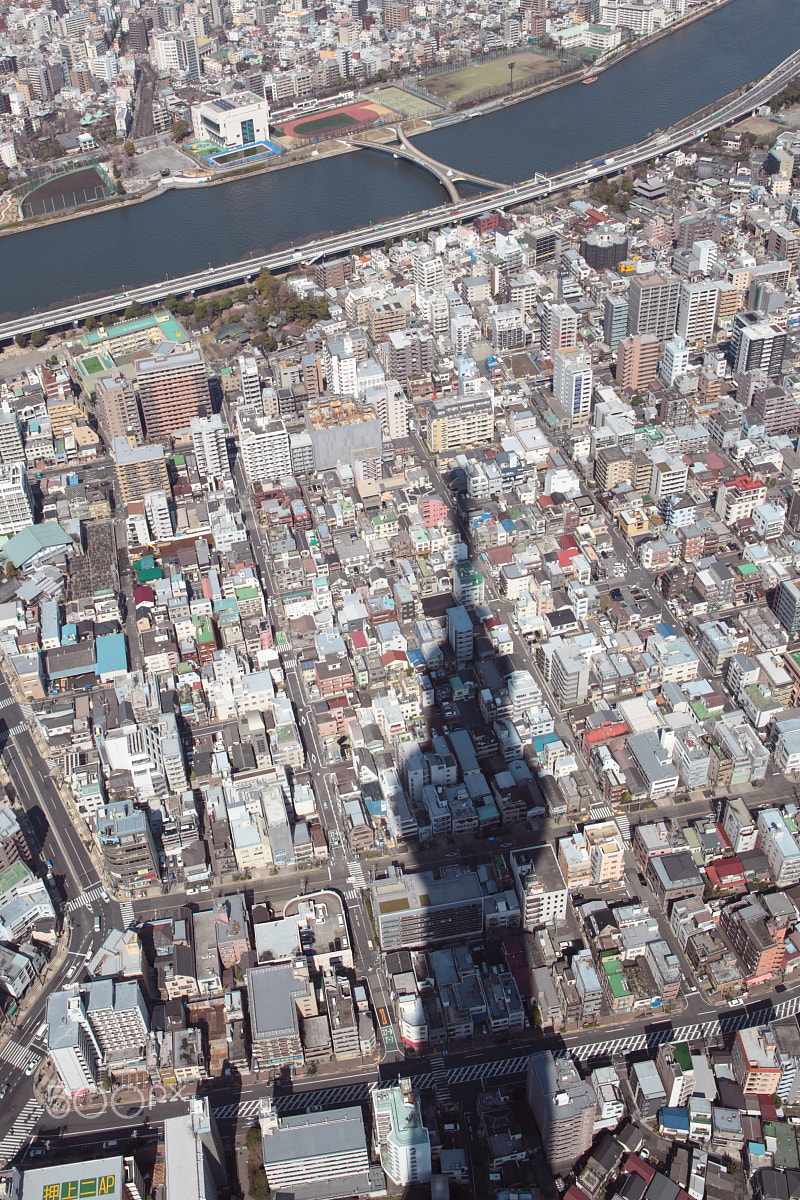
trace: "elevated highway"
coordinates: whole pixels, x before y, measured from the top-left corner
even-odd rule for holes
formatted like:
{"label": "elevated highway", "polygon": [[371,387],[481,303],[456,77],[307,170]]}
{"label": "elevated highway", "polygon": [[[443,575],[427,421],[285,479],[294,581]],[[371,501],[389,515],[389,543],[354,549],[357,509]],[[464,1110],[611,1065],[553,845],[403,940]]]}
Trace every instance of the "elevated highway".
{"label": "elevated highway", "polygon": [[486,209],[487,199],[496,210],[544,199],[561,190],[582,185],[596,178],[612,175],[690,143],[719,126],[729,124],[752,114],[800,73],[800,49],[758,81],[712,114],[690,118],[669,130],[647,138],[636,145],[612,152],[614,156],[578,164],[550,177],[540,175],[487,196],[468,199],[353,230],[305,244],[302,248],[291,248],[200,271],[177,278],[21,317],[0,324],[0,343],[11,341],[18,333],[29,334],[38,329],[55,330],[76,326],[88,316],[123,311],[131,302],[154,303],[171,294],[184,295],[212,291],[254,279],[262,268],[279,271],[326,256],[345,253],[355,246],[373,245],[460,220],[472,220]]}

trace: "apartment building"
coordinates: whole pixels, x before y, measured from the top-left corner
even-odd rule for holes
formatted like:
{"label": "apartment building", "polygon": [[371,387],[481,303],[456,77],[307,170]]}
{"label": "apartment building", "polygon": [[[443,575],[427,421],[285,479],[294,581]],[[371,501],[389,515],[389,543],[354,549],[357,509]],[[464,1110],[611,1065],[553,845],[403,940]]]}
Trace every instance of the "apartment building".
{"label": "apartment building", "polygon": [[574,1164],[591,1146],[597,1105],[595,1092],[589,1083],[581,1079],[575,1064],[570,1057],[556,1059],[550,1051],[532,1054],[528,1062],[526,1095],[541,1136],[544,1152],[551,1171],[557,1173]]}

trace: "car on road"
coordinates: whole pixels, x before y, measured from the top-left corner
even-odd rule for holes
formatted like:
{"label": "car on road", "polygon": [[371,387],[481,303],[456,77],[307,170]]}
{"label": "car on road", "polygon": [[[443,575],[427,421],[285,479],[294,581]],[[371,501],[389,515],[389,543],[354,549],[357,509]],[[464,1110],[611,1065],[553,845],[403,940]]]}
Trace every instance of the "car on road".
{"label": "car on road", "polygon": [[0,1099],[4,1098],[8,1091],[10,1086],[8,1082],[4,1082],[0,1087]]}
{"label": "car on road", "polygon": [[33,1074],[36,1069],[39,1060],[35,1058],[32,1058],[25,1069],[25,1075],[29,1077]]}

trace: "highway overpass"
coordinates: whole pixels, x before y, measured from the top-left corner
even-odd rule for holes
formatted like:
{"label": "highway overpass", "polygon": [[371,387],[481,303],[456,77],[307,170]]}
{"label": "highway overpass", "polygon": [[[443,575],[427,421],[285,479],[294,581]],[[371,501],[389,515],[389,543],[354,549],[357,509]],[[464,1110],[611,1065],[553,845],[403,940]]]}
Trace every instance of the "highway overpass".
{"label": "highway overpass", "polygon": [[636,145],[612,152],[606,159],[582,163],[550,177],[540,175],[492,194],[437,207],[304,244],[301,249],[291,248],[200,271],[185,276],[33,314],[0,324],[0,344],[10,342],[18,333],[29,334],[38,329],[57,330],[79,325],[86,317],[124,310],[131,302],[154,303],[171,294],[182,295],[209,292],[252,280],[263,267],[279,272],[326,256],[347,253],[354,247],[372,245],[457,221],[474,219],[489,207],[507,208],[542,199],[564,189],[579,186],[601,176],[612,175],[690,143],[720,125],[729,124],[751,114],[800,73],[800,49],[757,82],[709,115],[691,117],[669,130],[651,136]]}

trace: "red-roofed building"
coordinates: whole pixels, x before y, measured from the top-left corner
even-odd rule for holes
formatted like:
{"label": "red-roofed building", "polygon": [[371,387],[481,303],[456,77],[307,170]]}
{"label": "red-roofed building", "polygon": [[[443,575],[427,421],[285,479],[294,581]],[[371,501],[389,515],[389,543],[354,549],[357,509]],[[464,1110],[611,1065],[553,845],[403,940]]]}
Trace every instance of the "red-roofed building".
{"label": "red-roofed building", "polygon": [[362,630],[355,630],[350,635],[350,640],[354,651],[361,652],[368,650],[368,639]]}
{"label": "red-roofed building", "polygon": [[631,732],[630,728],[625,721],[609,721],[596,728],[584,731],[582,741],[582,748],[585,756],[588,757],[592,749],[599,746],[607,745],[617,749],[622,745],[624,740]]}
{"label": "red-roofed building", "polygon": [[721,517],[728,526],[751,516],[754,509],[759,505],[765,503],[767,496],[767,489],[764,483],[747,475],[741,475],[719,484],[715,508],[716,514]]}
{"label": "red-roofed building", "polygon": [[630,1154],[623,1164],[622,1170],[629,1174],[636,1174],[640,1176],[648,1186],[656,1173],[654,1168],[649,1163],[642,1159],[636,1154]]}
{"label": "red-roofed building", "polygon": [[724,889],[728,891],[743,892],[747,891],[747,884],[744,869],[740,859],[736,855],[718,859],[706,866],[706,874],[713,887]]}

